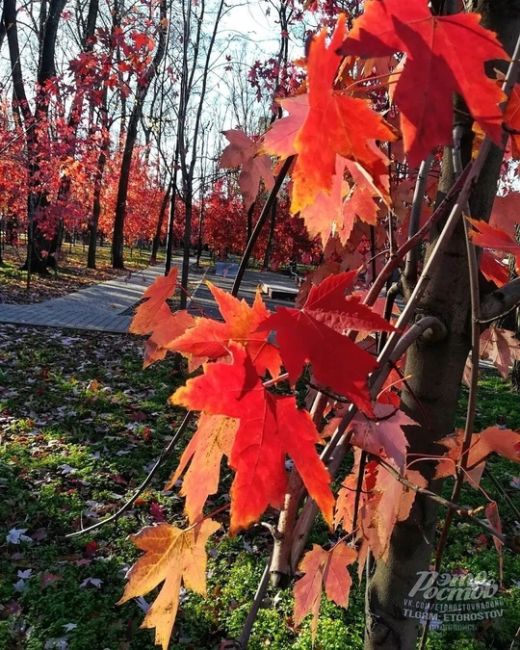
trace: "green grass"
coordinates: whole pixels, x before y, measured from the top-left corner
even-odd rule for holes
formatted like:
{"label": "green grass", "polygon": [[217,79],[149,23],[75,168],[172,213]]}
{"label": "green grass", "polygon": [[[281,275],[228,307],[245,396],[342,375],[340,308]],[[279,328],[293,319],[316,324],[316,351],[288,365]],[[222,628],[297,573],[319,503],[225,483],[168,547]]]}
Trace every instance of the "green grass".
{"label": "green grass", "polygon": [[[135,602],[116,606],[124,587],[124,573],[139,555],[127,537],[163,515],[170,522],[184,527],[183,502],[176,494],[162,493],[162,486],[177,462],[178,453],[168,462],[135,507],[117,521],[85,536],[67,539],[64,535],[115,511],[134,491],[180,421],[183,413],[167,405],[167,397],[184,378],[178,362],[171,358],[145,371],[141,370],[141,341],[128,337],[3,326],[0,334],[0,650],[45,650],[65,639],[70,650],[153,650],[153,631],[138,629],[144,614]],[[204,599],[190,592],[183,593],[171,649],[215,650],[223,639],[238,638],[270,550],[270,538],[265,529],[257,527],[232,539],[217,533],[209,546],[208,597]],[[472,650],[507,649],[515,632],[515,618],[520,607],[520,591],[513,581],[520,575],[519,558],[508,551],[504,552],[504,616],[492,626],[470,633],[431,634],[430,649],[439,650],[449,647]],[[312,644],[308,619],[298,631],[294,629],[291,588],[270,591],[251,634],[250,650],[311,650]],[[355,578],[348,611],[323,600],[315,650],[362,649],[364,587]],[[497,577],[498,561],[492,541],[471,523],[457,519],[452,529],[444,566],[451,570],[487,571]],[[499,419],[510,428],[520,428],[520,399],[501,379],[488,372],[481,381],[478,428],[493,424]],[[514,499],[517,494],[510,484],[518,469],[512,464],[498,458],[489,463],[494,475]],[[511,531],[515,517],[486,476],[482,487],[498,500],[504,529]],[[5,537],[14,529],[24,529],[32,541],[10,544]],[[465,487],[461,502],[475,506],[483,502],[480,493]],[[329,534],[322,524],[312,533],[311,542],[327,543]],[[217,496],[208,506],[214,508],[222,502]],[[150,604],[154,593],[145,596]]]}

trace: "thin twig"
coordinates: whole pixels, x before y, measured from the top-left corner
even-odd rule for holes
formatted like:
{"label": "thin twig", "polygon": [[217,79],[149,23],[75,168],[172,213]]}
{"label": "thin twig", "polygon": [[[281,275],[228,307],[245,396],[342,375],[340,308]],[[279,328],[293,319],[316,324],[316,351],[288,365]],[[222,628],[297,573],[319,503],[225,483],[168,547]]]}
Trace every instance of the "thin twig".
{"label": "thin twig", "polygon": [[295,155],[287,157],[276,179],[273,187],[265,203],[242,256],[238,271],[231,290],[231,295],[237,296],[245,272],[254,247],[261,233],[262,229],[270,214],[271,209],[293,161],[294,161]]}
{"label": "thin twig", "polygon": [[515,646],[516,648],[520,646],[520,626],[519,626],[515,635],[513,639],[512,640],[509,650],[515,650]]}
{"label": "thin twig", "polygon": [[141,495],[157,472],[159,468],[172,452],[176,444],[187,428],[195,414],[195,411],[188,411],[179,427],[169,443],[164,449],[144,480],[137,489],[130,499],[126,501],[124,505],[116,512],[107,518],[90,526],[66,535],[66,539],[90,532],[116,520],[133,505],[137,498]]}
{"label": "thin twig", "polygon": [[256,619],[259,610],[268,588],[269,584],[269,569],[271,561],[269,560],[266,564],[260,581],[257,587],[254,599],[238,640],[239,647],[243,649],[247,648],[253,625]]}
{"label": "thin twig", "polygon": [[520,522],[520,510],[511,498],[506,491],[495,477],[487,465],[484,471],[486,475],[491,481],[502,497],[506,500],[508,504],[515,514]]}
{"label": "thin twig", "polygon": [[390,464],[383,459],[378,458],[379,463],[401,483],[406,487],[414,491],[427,497],[445,507],[448,508],[448,512],[462,516],[467,517],[486,532],[507,545],[506,536],[499,532],[482,520],[475,516],[476,509],[462,506],[453,501],[448,500],[434,492],[416,485],[404,477]]}
{"label": "thin twig", "polygon": [[[422,161],[418,172],[412,202],[409,225],[408,238],[410,239],[418,232],[420,225],[420,220],[428,176],[433,160],[433,156],[431,155]],[[412,285],[416,282],[419,257],[417,247],[414,247],[408,251],[406,256],[404,274],[404,278]]]}
{"label": "thin twig", "polygon": [[434,225],[447,215],[452,203],[464,185],[467,179],[470,175],[474,164],[471,161],[466,167],[463,173],[457,180],[451,188],[446,196],[434,211],[428,220],[417,232],[412,238],[407,240],[386,263],[364,299],[364,303],[368,305],[372,305],[378,297],[387,280],[391,275],[399,266],[401,261],[408,252],[421,243]]}

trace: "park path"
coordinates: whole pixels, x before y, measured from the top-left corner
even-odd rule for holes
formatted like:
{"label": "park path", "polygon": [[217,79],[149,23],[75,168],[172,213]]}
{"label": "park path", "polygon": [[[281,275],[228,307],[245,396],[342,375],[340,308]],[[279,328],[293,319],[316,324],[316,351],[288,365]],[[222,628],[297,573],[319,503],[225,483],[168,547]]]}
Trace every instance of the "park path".
{"label": "park path", "polygon": [[[0,323],[12,323],[22,325],[100,331],[110,333],[126,333],[132,318],[131,308],[140,301],[145,290],[156,278],[164,273],[164,265],[158,265],[139,271],[135,271],[123,277],[106,281],[64,296],[33,304],[10,304],[0,303]],[[219,316],[214,300],[203,279],[210,279],[224,289],[230,290],[234,278],[206,273],[194,273],[190,279],[190,295],[189,310],[195,315]],[[264,282],[282,283],[289,287],[294,285],[290,278],[269,272],[246,271],[239,295],[252,303],[257,286]],[[284,301],[267,300],[267,305],[272,309],[275,305],[288,304]],[[180,266],[180,260],[174,260],[174,265]]]}
{"label": "park path", "polygon": [[160,275],[164,274],[164,267],[160,265],[133,272],[118,279],[113,279],[64,296],[37,303],[19,305],[0,303],[0,322],[25,325],[80,329],[119,333],[127,332],[132,316],[124,313],[140,300],[145,290]]}

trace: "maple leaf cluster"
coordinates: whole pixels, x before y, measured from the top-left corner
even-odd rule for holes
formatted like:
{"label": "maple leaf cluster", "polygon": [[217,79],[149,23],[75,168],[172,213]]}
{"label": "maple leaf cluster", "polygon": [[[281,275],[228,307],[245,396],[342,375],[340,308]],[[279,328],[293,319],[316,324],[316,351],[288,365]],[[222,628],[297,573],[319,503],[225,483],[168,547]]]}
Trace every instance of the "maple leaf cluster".
{"label": "maple leaf cluster", "polygon": [[[165,581],[144,625],[156,628],[156,641],[166,649],[177,610],[180,583],[203,594],[205,586],[198,569],[207,562],[203,545],[219,526],[205,510],[208,499],[218,491],[222,461],[234,472],[229,505],[231,534],[237,534],[284,504],[292,471],[318,508],[336,540],[328,550],[315,545],[299,565],[302,576],[295,585],[295,621],[298,625],[309,612],[313,615],[311,629],[315,635],[322,593],[341,606],[347,606],[351,581],[348,567],[357,561],[361,573],[368,553],[386,559],[394,525],[409,518],[417,493],[427,489],[427,479],[407,461],[408,439],[420,425],[401,410],[402,358],[377,395],[371,391],[372,379],[379,369],[376,357],[377,337],[398,336],[393,314],[385,314],[380,299],[368,300],[366,288],[383,264],[388,231],[405,244],[418,163],[433,154],[433,168],[439,170],[439,148],[452,142],[452,94],[462,96],[479,129],[496,143],[501,140],[504,119],[514,126],[517,112],[510,108],[504,118],[500,84],[486,74],[486,61],[508,58],[493,33],[482,27],[477,13],[433,16],[425,0],[367,0],[364,12],[347,32],[347,17],[340,16],[329,41],[325,28],[313,39],[305,66],[307,79],[296,95],[278,101],[289,115],[275,122],[261,138],[235,130],[224,133],[229,142],[220,159],[224,168],[240,168],[238,182],[246,210],[253,206],[261,187],[268,191],[275,181],[270,158],[291,159],[290,211],[301,216],[310,235],[322,240],[324,262],[307,277],[295,307],[279,307],[271,314],[258,291],[251,304],[207,283],[222,316],[219,320],[172,310],[167,302],[176,288],[176,270],[147,290],[131,326],[132,332],[147,335],[144,364],[148,365],[173,352],[185,356],[191,376],[170,398],[170,403],[201,413],[196,429],[167,485],[170,490],[181,479],[188,527],[184,532],[167,524],[143,531],[134,541],[145,553],[131,571],[123,600],[146,593]],[[465,459],[460,431],[440,441],[446,452],[434,459],[437,478],[455,476],[462,461],[473,484],[477,484],[486,460],[492,452],[520,461],[520,433],[492,427],[474,435]],[[490,251],[520,258],[520,249],[513,236],[513,220],[502,211],[489,224],[469,219],[471,241],[486,251],[481,260],[482,273],[498,285],[507,281],[505,264]],[[346,436],[345,446],[352,449],[353,465],[335,495],[328,467],[318,452],[326,439],[339,431]],[[482,351],[506,374],[512,360],[520,358],[516,344],[497,328],[484,332]],[[327,398],[325,408],[318,417],[298,405],[296,383]],[[423,221],[430,217],[436,184],[425,183]],[[500,531],[497,505],[488,508],[491,527]],[[349,410],[358,411],[343,432],[342,425]],[[196,569],[187,559],[191,552],[201,563]]]}
{"label": "maple leaf cluster", "polygon": [[[185,311],[172,311],[167,301],[175,291],[178,273],[174,268],[167,277],[160,278],[147,290],[130,326],[133,333],[149,334],[145,350],[145,366],[161,359],[169,352],[181,352],[196,375],[170,397],[171,403],[202,412],[196,429],[166,487],[171,490],[181,478],[189,527],[184,531],[165,524],[143,530],[134,540],[145,553],[130,573],[123,600],[146,593],[165,579],[165,584],[143,624],[156,629],[156,642],[166,647],[178,606],[178,591],[182,580],[187,587],[204,594],[201,567],[205,567],[204,544],[220,526],[203,512],[208,498],[217,493],[223,459],[235,473],[230,493],[230,530],[232,535],[258,521],[269,508],[281,508],[288,486],[286,459],[291,459],[310,497],[315,501],[328,525],[348,532],[350,542],[339,541],[328,551],[316,546],[305,556],[300,566],[303,577],[295,583],[295,620],[297,624],[310,612],[313,616],[312,630],[315,634],[322,591],[335,602],[347,607],[351,580],[347,567],[357,561],[361,569],[369,549],[377,558],[386,556],[394,524],[409,517],[416,493],[399,480],[399,474],[419,490],[428,484],[420,472],[407,468],[407,428],[418,425],[400,410],[398,394],[385,392],[383,401],[372,403],[367,378],[376,366],[373,355],[345,334],[349,332],[392,332],[394,327],[352,293],[358,273],[352,271],[331,275],[311,288],[301,309],[280,307],[272,315],[266,308],[258,291],[251,306],[208,282],[223,320],[192,316]],[[339,403],[331,412],[321,434],[309,413],[299,408],[293,394],[273,392],[270,387],[284,369],[290,386],[309,371],[316,383],[350,399],[360,410],[349,429],[352,448],[370,454],[356,515],[356,492],[359,464],[355,465],[334,498],[329,472],[318,455],[317,446],[338,427],[345,410]],[[520,434],[491,427],[475,437],[468,458],[469,477],[477,484],[488,456],[494,452],[516,460],[520,459]],[[439,477],[453,476],[461,456],[462,432],[441,442],[448,450],[436,469]],[[377,462],[378,457],[391,465],[393,472]],[[201,566],[194,568],[195,557],[200,557]],[[270,341],[274,331],[278,345]]]}

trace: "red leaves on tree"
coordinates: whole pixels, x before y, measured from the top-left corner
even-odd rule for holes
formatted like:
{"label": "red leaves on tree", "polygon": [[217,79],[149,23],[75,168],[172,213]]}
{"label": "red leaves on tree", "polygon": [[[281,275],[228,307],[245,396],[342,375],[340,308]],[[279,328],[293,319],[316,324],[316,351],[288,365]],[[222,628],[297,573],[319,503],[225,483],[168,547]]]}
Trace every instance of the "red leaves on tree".
{"label": "red leaves on tree", "polygon": [[224,323],[208,318],[196,318],[194,326],[172,344],[170,348],[182,353],[202,360],[209,359],[218,359],[228,355],[230,341],[244,345],[258,373],[263,375],[267,369],[273,376],[277,376],[281,363],[278,351],[274,346],[267,342],[267,333],[258,332],[258,328],[269,316],[270,312],[266,308],[258,291],[252,307],[244,300],[240,300],[209,282],[208,286],[215,300],[224,319]]}
{"label": "red leaves on tree", "polygon": [[452,142],[453,97],[455,93],[463,97],[473,117],[488,136],[498,143],[502,135],[502,116],[499,106],[504,97],[495,80],[486,77],[484,66],[488,60],[510,59],[499,43],[494,33],[480,26],[480,16],[472,12],[446,16],[432,16],[426,0],[371,0],[365,3],[365,12],[356,21],[341,49],[342,54],[352,54],[365,57],[386,56],[394,52],[404,52],[407,57],[394,94],[394,100],[400,109],[403,138],[410,165],[415,166],[436,147]]}
{"label": "red leaves on tree", "polygon": [[504,378],[508,377],[514,361],[520,361],[520,340],[509,330],[502,329],[492,325],[481,334],[480,341],[480,357],[484,359],[489,359]]}
{"label": "red leaves on tree", "polygon": [[490,225],[503,231],[510,235],[514,234],[516,225],[519,221],[518,216],[520,212],[520,193],[511,191],[504,196],[497,196],[494,201],[490,221]]}
{"label": "red leaves on tree", "polygon": [[185,386],[178,389],[170,399],[173,404],[178,404],[194,409],[239,419],[240,423],[230,454],[229,465],[237,472],[231,489],[231,531],[234,533],[258,520],[268,506],[281,507],[287,484],[287,478],[284,464],[286,455],[291,457],[310,495],[316,502],[328,523],[332,518],[333,497],[330,488],[330,476],[318,456],[314,445],[320,440],[309,413],[297,409],[294,397],[280,397],[269,392],[264,388],[252,363],[243,348],[231,343],[229,347],[233,358],[232,364],[218,363],[206,365],[202,376],[189,380]]}
{"label": "red leaves on tree", "polygon": [[471,239],[474,244],[483,248],[488,248],[498,250],[509,253],[515,256],[517,271],[520,271],[520,244],[513,239],[509,234],[498,228],[496,228],[483,221],[469,218],[467,219],[473,229],[469,232]]}
{"label": "red leaves on tree", "polygon": [[352,580],[347,567],[357,559],[357,551],[343,542],[339,542],[329,552],[317,545],[307,552],[299,566],[299,570],[305,574],[296,583],[294,587],[294,618],[296,625],[300,624],[308,613],[312,613],[311,631],[313,640],[316,634],[322,593],[325,592],[328,599],[343,607],[348,607],[349,594]]}
{"label": "red leaves on tree", "polygon": [[315,382],[349,398],[366,413],[373,412],[367,384],[368,375],[375,367],[376,363],[373,357],[342,333],[347,329],[370,331],[392,331],[392,326],[353,296],[345,297],[345,289],[352,285],[356,272],[349,272],[329,277],[310,290],[306,303],[301,310],[292,308],[280,308],[261,326],[262,330],[275,329],[284,365],[292,382],[297,380],[306,364],[310,363]]}
{"label": "red leaves on tree", "polygon": [[147,34],[142,32],[132,32],[131,35],[134,44],[137,49],[144,48],[151,52],[155,48],[155,43],[154,39]]}
{"label": "red leaves on tree", "polygon": [[[335,169],[337,154],[358,162],[374,176],[374,167],[379,167],[380,157],[371,146],[373,140],[395,140],[394,133],[379,115],[371,109],[365,100],[354,98],[334,89],[334,82],[341,59],[336,51],[346,35],[344,14],[339,19],[328,48],[326,44],[327,33],[325,29],[313,40],[308,60],[308,113],[294,140],[294,149],[298,155],[292,172],[293,184],[291,210],[297,212],[312,204],[320,191],[330,192]],[[285,140],[278,148],[272,138],[264,140],[264,150],[275,155],[285,155],[289,148]],[[279,134],[282,129],[283,119],[278,128]],[[291,123],[291,130],[294,130],[294,118]],[[303,100],[298,101],[299,108]]]}
{"label": "red leaves on tree", "polygon": [[226,168],[241,167],[238,183],[244,200],[245,209],[249,209],[257,197],[260,180],[263,179],[266,189],[271,189],[274,181],[271,169],[271,162],[269,157],[258,153],[259,144],[250,138],[240,130],[230,130],[222,132],[230,143],[222,153],[220,160],[220,166]]}
{"label": "red leaves on tree", "polygon": [[520,159],[520,84],[516,83],[513,88],[504,113],[504,121],[507,128],[512,131],[511,138],[511,154],[514,159]]}
{"label": "red leaves on tree", "polygon": [[480,270],[486,279],[495,283],[497,287],[501,287],[509,281],[510,277],[510,270],[506,265],[498,261],[492,254],[485,250],[483,250],[480,259]]}
{"label": "red leaves on tree", "polygon": [[410,418],[402,411],[389,404],[376,404],[374,408],[375,418],[368,418],[358,414],[354,419],[351,426],[353,433],[351,440],[351,444],[365,450],[369,453],[378,456],[383,455],[394,462],[402,472],[405,468],[408,442],[402,427],[418,425],[415,421]]}

